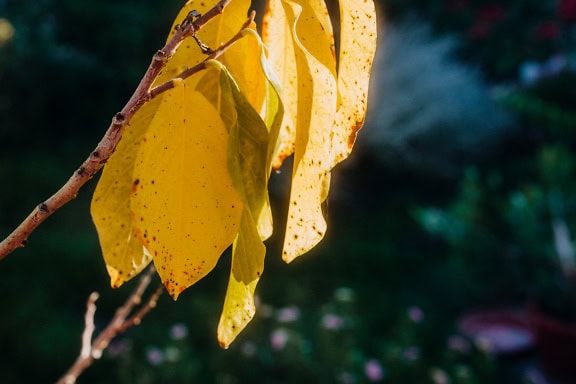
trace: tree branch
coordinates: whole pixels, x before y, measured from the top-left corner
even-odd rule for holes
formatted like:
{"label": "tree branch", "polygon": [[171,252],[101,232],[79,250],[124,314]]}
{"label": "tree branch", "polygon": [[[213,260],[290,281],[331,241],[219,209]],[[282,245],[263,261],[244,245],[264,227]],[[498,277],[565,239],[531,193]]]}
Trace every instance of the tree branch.
{"label": "tree branch", "polygon": [[149,67],[134,93],[122,110],[115,115],[107,131],[95,149],[70,178],[58,191],[45,201],[37,206],[19,226],[0,243],[0,261],[17,248],[25,246],[29,235],[46,219],[57,210],[76,197],[80,188],[98,172],[113,153],[121,137],[124,128],[141,106],[151,98],[150,90],[153,83],[183,40],[188,37],[195,35],[207,22],[221,13],[231,0],[220,0],[214,7],[204,14],[197,18],[193,15],[189,15],[176,30],[172,37],[163,48],[156,52]]}
{"label": "tree branch", "polygon": [[93,342],[91,341],[94,328],[94,317],[96,309],[95,303],[98,297],[96,292],[92,293],[88,299],[87,304],[87,309],[85,315],[85,326],[82,336],[82,344],[81,351],[76,361],[69,369],[59,380],[56,384],[71,384],[75,383],[80,374],[91,365],[94,360],[98,359],[102,356],[103,352],[115,337],[132,327],[140,324],[142,319],[150,310],[156,306],[157,301],[163,290],[162,286],[158,287],[155,292],[151,295],[147,301],[136,313],[129,317],[134,308],[142,302],[142,297],[146,289],[150,283],[155,270],[153,266],[140,278],[138,285],[123,305],[117,309],[114,317],[106,327]]}

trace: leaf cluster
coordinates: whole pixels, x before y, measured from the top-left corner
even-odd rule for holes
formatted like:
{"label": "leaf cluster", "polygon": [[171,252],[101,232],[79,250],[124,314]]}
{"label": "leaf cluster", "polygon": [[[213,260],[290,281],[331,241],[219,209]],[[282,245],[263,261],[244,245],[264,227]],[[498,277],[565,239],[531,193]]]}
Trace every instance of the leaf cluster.
{"label": "leaf cluster", "polygon": [[[250,0],[196,2],[192,0],[183,7],[175,21],[168,42],[186,26],[192,31],[166,58],[143,97],[137,100],[114,153],[108,160],[94,194],[91,209],[112,286],[120,286],[153,262],[164,285],[173,298],[208,274],[215,266],[222,252],[232,245],[232,266],[218,333],[219,343],[226,348],[252,318],[255,312],[254,291],[263,271],[265,251],[264,241],[272,235],[273,225],[267,189],[271,171],[281,166],[284,159],[293,155],[292,182],[282,259],[289,262],[311,249],[323,238],[327,227],[321,206],[328,196],[330,170],[349,155],[365,115],[369,74],[376,43],[376,21],[372,1],[340,0],[340,54],[336,59],[332,22],[323,0],[269,0],[266,6],[261,35],[256,30],[253,13],[248,16]],[[216,10],[220,13],[198,29],[194,23],[195,18]]]}

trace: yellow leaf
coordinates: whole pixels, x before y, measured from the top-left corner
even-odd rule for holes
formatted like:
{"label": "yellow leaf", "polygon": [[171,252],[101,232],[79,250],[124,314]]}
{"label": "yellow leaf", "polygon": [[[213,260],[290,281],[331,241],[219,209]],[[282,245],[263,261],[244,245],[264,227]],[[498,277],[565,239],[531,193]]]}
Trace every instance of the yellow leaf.
{"label": "yellow leaf", "polygon": [[250,29],[245,29],[243,35],[243,37],[234,43],[219,59],[219,60],[233,76],[236,83],[246,99],[257,112],[264,112],[264,103],[266,96],[268,82],[262,71],[260,60],[261,44],[257,36],[256,32]]}
{"label": "yellow leaf", "polygon": [[268,62],[274,72],[278,76],[285,112],[279,135],[278,144],[274,157],[273,166],[276,169],[280,168],[284,159],[290,156],[294,151],[296,132],[295,122],[298,111],[298,77],[292,32],[282,4],[282,0],[270,0],[266,2],[267,7],[263,18],[262,39],[268,48]]}
{"label": "yellow leaf", "polygon": [[300,6],[302,14],[299,18],[296,28],[296,35],[299,41],[298,43],[336,76],[336,66],[334,48],[334,38],[329,13],[323,0],[297,0],[292,2],[283,0],[269,0],[263,20],[263,26],[262,39],[269,49],[269,59],[271,66],[279,77],[282,93],[282,97],[286,112],[280,135],[277,154],[274,160],[273,167],[278,170],[285,158],[293,154],[295,148],[296,134],[296,124],[298,113],[299,84],[293,29],[293,21],[286,13],[285,8],[290,3]]}
{"label": "yellow leaf", "polygon": [[[331,150],[331,137],[330,132],[336,111],[337,95],[335,72],[335,59],[327,66],[325,62],[330,56],[331,48],[326,39],[318,38],[322,15],[315,14],[313,9],[305,0],[300,4],[284,1],[284,8],[288,20],[291,25],[295,48],[298,77],[298,113],[296,123],[296,136],[291,191],[283,253],[283,258],[287,263],[311,249],[322,239],[326,230],[326,222],[323,216],[321,206],[325,192],[325,182],[328,176]],[[322,47],[315,46],[322,43]]]}
{"label": "yellow leaf", "polygon": [[178,81],[173,89],[167,91],[142,141],[136,159],[132,181],[133,185],[131,204],[134,225],[139,238],[154,257],[154,263],[163,282],[170,294],[176,299],[182,291],[202,278],[213,269],[222,252],[231,245],[239,229],[243,204],[234,188],[227,166],[228,133],[216,109],[198,92],[184,81]]}
{"label": "yellow leaf", "polygon": [[[209,47],[215,49],[230,40],[240,29],[247,19],[248,10],[251,2],[250,0],[233,0],[224,9],[223,13],[210,21],[199,31],[197,35],[201,41]],[[170,60],[170,65],[165,68],[153,84],[158,85],[170,80],[178,75],[183,71],[189,68],[193,67],[206,59],[206,55],[202,53],[196,42],[191,38],[187,38],[179,47]],[[194,10],[202,14],[214,7],[218,1],[216,0],[191,0],[186,3],[180,11],[174,22],[170,33],[168,39],[173,35],[176,25],[181,23],[187,16],[190,12]]]}
{"label": "yellow leaf", "polygon": [[375,7],[373,1],[361,0],[340,0],[340,18],[341,22],[340,45],[338,76],[338,90],[340,98],[334,130],[333,149],[334,165],[347,157],[350,153],[354,144],[358,130],[362,127],[366,111],[369,81],[372,63],[376,48],[377,30]]}
{"label": "yellow leaf", "polygon": [[129,125],[124,130],[123,135],[114,153],[109,159],[103,171],[94,193],[91,205],[91,214],[97,229],[103,255],[111,281],[112,287],[118,287],[142,270],[151,260],[150,255],[145,254],[142,244],[135,235],[132,224],[130,209],[130,195],[132,188],[132,174],[134,162],[140,141],[155,112],[161,101],[161,96],[144,104],[131,120]]}

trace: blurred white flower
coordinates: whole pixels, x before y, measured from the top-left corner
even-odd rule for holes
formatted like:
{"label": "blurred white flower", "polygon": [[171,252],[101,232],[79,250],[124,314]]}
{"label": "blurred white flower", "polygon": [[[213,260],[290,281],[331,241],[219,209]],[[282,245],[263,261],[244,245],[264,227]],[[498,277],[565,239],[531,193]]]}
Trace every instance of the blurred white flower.
{"label": "blurred white flower", "polygon": [[354,301],[354,297],[355,297],[354,291],[350,288],[346,287],[341,287],[337,289],[336,289],[334,293],[334,296],[337,301],[344,302],[350,302]]}
{"label": "blurred white flower", "polygon": [[430,374],[432,381],[436,384],[449,384],[450,380],[446,372],[441,369],[437,368],[433,368]]}
{"label": "blurred white flower", "polygon": [[241,349],[241,353],[246,357],[252,357],[256,356],[257,350],[256,344],[250,341],[247,341],[242,344]]}
{"label": "blurred white flower", "polygon": [[175,347],[169,347],[165,349],[164,353],[165,361],[173,363],[179,361],[180,359],[181,354],[179,349]]}
{"label": "blurred white flower", "polygon": [[351,373],[347,372],[343,372],[339,374],[337,378],[337,381],[342,384],[352,384],[356,383],[356,379],[354,375]]}

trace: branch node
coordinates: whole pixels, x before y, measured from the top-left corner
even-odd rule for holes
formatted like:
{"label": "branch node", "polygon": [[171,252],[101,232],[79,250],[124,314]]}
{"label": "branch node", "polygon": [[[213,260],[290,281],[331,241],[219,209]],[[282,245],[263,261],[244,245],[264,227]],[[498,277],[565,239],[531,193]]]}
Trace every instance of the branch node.
{"label": "branch node", "polygon": [[116,125],[122,125],[126,120],[124,113],[120,112],[119,112],[115,114],[113,118],[113,124]]}
{"label": "branch node", "polygon": [[86,169],[82,166],[79,168],[78,168],[76,172],[78,176],[82,178],[86,176],[87,174]]}
{"label": "branch node", "polygon": [[37,208],[40,213],[46,214],[50,212],[48,205],[45,203],[41,203],[43,204],[39,204]]}

